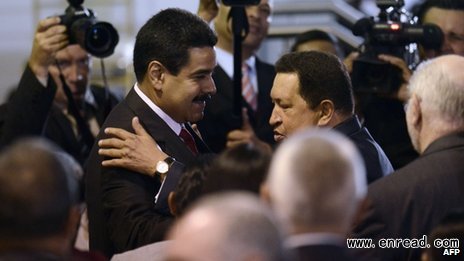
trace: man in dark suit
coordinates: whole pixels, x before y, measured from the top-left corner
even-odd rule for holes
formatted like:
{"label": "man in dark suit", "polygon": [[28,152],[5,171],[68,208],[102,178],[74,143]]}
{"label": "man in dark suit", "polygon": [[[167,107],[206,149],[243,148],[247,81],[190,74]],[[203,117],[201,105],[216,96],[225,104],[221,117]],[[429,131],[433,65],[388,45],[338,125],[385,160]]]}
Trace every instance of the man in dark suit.
{"label": "man in dark suit", "polygon": [[[216,50],[218,65],[215,70],[213,76],[217,89],[217,94],[213,97],[205,110],[205,116],[197,125],[205,141],[214,152],[220,152],[227,146],[231,146],[235,144],[233,140],[241,137],[240,132],[230,133],[238,128],[233,116],[233,39],[229,14],[231,8],[220,3],[218,7],[215,0],[201,0],[198,14],[208,21],[213,20],[218,39]],[[245,69],[242,70],[242,87],[243,103],[247,111],[249,122],[258,138],[269,144],[274,144],[272,129],[268,122],[273,106],[269,96],[275,74],[274,67],[260,60],[255,54],[268,32],[272,7],[272,0],[261,0],[258,6],[245,6],[247,18],[250,25],[249,33],[242,43],[242,62]],[[245,91],[248,86],[250,92]],[[228,135],[233,137],[228,139]]]}
{"label": "man in dark suit", "polygon": [[369,188],[365,207],[361,212],[361,217],[353,229],[352,236],[358,238],[370,238],[377,247],[373,248],[356,250],[357,254],[367,260],[420,260],[421,246],[412,249],[407,243],[400,242],[398,246],[379,247],[379,239],[402,239],[419,240],[428,235],[432,228],[437,225],[450,210],[457,208],[464,208],[464,175],[464,119],[463,115],[464,107],[464,77],[460,69],[464,66],[464,58],[456,55],[446,55],[424,63],[413,75],[409,83],[410,97],[406,114],[408,129],[413,145],[421,156],[417,159],[394,173],[372,184]]}
{"label": "man in dark suit", "polygon": [[284,141],[276,151],[269,173],[262,190],[263,198],[267,199],[289,233],[286,240],[286,246],[295,253],[297,260],[354,260],[348,253],[346,246],[346,234],[349,229],[358,205],[364,197],[367,188],[365,174],[365,170],[361,156],[353,143],[346,137],[333,130],[310,129],[295,135]]}
{"label": "man in dark suit", "polygon": [[[326,127],[333,128],[350,138],[361,152],[366,166],[368,184],[394,171],[390,162],[383,151],[371,136],[366,128],[362,127],[357,117],[354,113],[354,106],[351,82],[347,72],[341,61],[332,54],[314,51],[285,54],[276,63],[277,74],[271,92],[271,97],[274,103],[274,108],[269,121],[274,130],[274,138],[276,142],[280,142],[303,128]],[[252,132],[249,136],[253,136]]]}
{"label": "man in dark suit", "polygon": [[[68,45],[68,38],[65,25],[60,25],[59,17],[51,17],[40,21],[35,36],[30,58],[13,97],[7,104],[2,105],[4,112],[0,125],[0,145],[5,145],[21,137],[42,135],[53,141],[70,154],[82,165],[88,157],[95,136],[110,110],[118,103],[118,99],[105,88],[89,84],[91,69],[91,56],[77,44]],[[76,124],[76,115],[69,110],[70,103],[64,92],[63,85],[60,74],[72,93],[72,101],[78,109],[78,117],[83,119],[84,125]]]}
{"label": "man in dark suit", "polygon": [[[156,156],[165,155],[155,165],[150,166],[146,171],[137,172],[115,167],[102,167],[102,160],[112,160],[98,156],[99,147],[95,145],[90,156],[86,173],[86,200],[88,205],[90,244],[91,250],[100,250],[108,256],[157,241],[163,240],[164,235],[172,220],[172,216],[157,208],[159,204],[157,196],[165,176],[170,177],[183,165],[193,161],[198,153],[204,153],[210,151],[190,127],[189,122],[195,122],[202,119],[206,101],[216,90],[211,76],[216,64],[216,56],[213,48],[217,40],[215,34],[203,20],[191,13],[178,9],[166,9],[153,16],[138,32],[134,48],[134,69],[137,82],[124,100],[109,115],[103,127],[112,127],[131,132],[134,125],[137,132],[142,125],[157,143],[161,151],[145,153]],[[102,131],[96,139],[100,140],[109,136]]]}
{"label": "man in dark suit", "polygon": [[[330,127],[344,134],[352,140],[360,151],[365,163],[368,184],[394,171],[390,162],[383,151],[371,136],[366,128],[362,127],[357,117],[354,113],[354,104],[350,78],[340,60],[335,55],[314,51],[287,54],[281,57],[276,64],[277,73],[271,93],[271,97],[274,102],[274,108],[269,121],[274,129],[274,140],[279,143],[289,136],[304,128],[325,127]],[[116,140],[107,140],[104,144],[118,150],[114,155],[104,153],[103,155],[118,157],[122,167],[138,170],[149,169],[156,161],[156,157],[148,157],[144,155],[151,151],[157,155],[157,147],[150,142],[139,142],[132,144],[124,141],[128,138],[149,140],[146,136],[128,133]],[[244,128],[239,131],[243,138],[234,141],[238,143],[245,142],[251,142],[260,147],[269,149],[269,145],[257,138],[252,128],[246,123]]]}

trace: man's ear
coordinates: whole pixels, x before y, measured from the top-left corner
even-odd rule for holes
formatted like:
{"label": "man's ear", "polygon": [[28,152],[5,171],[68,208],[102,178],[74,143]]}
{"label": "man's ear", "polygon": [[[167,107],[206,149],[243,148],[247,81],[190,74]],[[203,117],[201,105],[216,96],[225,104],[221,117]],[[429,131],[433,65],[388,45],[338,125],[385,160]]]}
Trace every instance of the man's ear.
{"label": "man's ear", "polygon": [[410,110],[409,115],[410,124],[416,128],[414,129],[420,130],[422,125],[422,116],[421,99],[420,97],[413,93],[411,97],[408,102],[408,110]]}
{"label": "man's ear", "polygon": [[322,100],[316,109],[317,117],[317,125],[323,127],[323,126],[327,126],[333,117],[335,109],[334,106],[333,102],[330,100]]}
{"label": "man's ear", "polygon": [[63,237],[71,242],[76,238],[78,230],[80,224],[81,214],[81,207],[77,204],[70,207],[68,217],[67,219],[62,232]]}
{"label": "man's ear", "polygon": [[171,214],[175,217],[177,217],[177,208],[175,202],[175,191],[174,193],[173,191],[169,193],[168,198],[168,204],[170,211]]}
{"label": "man's ear", "polygon": [[162,64],[157,61],[151,61],[148,66],[147,72],[147,76],[146,74],[147,79],[155,89],[157,91],[161,91],[162,89],[163,84],[166,72],[165,68]]}

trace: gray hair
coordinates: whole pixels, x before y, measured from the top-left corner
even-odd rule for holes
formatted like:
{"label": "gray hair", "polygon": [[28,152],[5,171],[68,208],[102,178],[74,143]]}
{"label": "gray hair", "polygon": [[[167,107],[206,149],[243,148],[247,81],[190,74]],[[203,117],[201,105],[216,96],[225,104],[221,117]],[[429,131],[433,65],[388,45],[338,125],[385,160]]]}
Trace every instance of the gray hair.
{"label": "gray hair", "polygon": [[198,201],[183,218],[185,220],[190,219],[199,222],[208,222],[208,230],[204,233],[215,233],[215,242],[208,242],[212,247],[216,253],[216,257],[222,260],[247,260],[251,257],[260,257],[264,260],[274,261],[285,260],[286,253],[283,246],[283,236],[269,207],[259,200],[257,196],[247,192],[227,192],[225,193],[213,194]]}
{"label": "gray hair", "polygon": [[347,138],[333,130],[325,129],[311,129],[299,133],[289,138],[279,147],[274,156],[267,181],[269,192],[273,206],[277,214],[288,227],[303,227],[307,228],[321,226],[336,226],[345,225],[344,230],[348,226],[360,200],[364,198],[367,189],[364,163],[355,145]]}
{"label": "gray hair", "polygon": [[457,55],[445,55],[422,63],[415,72],[409,82],[409,90],[411,94],[415,94],[421,98],[423,106],[430,114],[435,119],[440,122],[445,122],[461,128],[464,126],[464,76],[461,69],[464,68],[464,58]]}

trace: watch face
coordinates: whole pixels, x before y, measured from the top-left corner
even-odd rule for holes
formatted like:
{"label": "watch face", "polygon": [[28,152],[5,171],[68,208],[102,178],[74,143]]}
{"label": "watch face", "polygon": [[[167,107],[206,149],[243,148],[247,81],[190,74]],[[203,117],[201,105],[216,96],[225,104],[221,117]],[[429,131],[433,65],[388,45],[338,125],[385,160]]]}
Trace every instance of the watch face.
{"label": "watch face", "polygon": [[163,174],[167,172],[168,172],[169,168],[168,162],[167,164],[165,161],[159,161],[156,166],[156,171]]}

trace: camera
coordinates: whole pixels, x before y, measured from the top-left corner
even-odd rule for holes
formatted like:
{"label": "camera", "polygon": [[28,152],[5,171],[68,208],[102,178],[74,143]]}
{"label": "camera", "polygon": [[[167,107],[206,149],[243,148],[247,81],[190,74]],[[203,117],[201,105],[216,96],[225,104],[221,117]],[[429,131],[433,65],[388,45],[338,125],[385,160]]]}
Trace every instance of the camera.
{"label": "camera", "polygon": [[112,54],[119,40],[119,36],[115,28],[110,23],[98,21],[93,11],[82,6],[84,0],[68,0],[69,5],[66,9],[64,14],[59,16],[62,24],[66,26],[70,44],[78,44],[92,55],[101,58],[105,58]]}
{"label": "camera", "polygon": [[372,93],[391,94],[399,88],[403,80],[401,69],[377,58],[379,54],[386,54],[395,56],[404,60],[411,70],[419,64],[418,43],[429,49],[437,49],[441,47],[443,40],[443,34],[441,30],[438,26],[430,24],[420,25],[416,24],[417,19],[408,14],[402,7],[404,6],[404,0],[377,0],[376,3],[380,10],[378,17],[363,18],[357,21],[352,29],[354,35],[363,36],[365,40],[360,49],[360,54],[358,58],[354,60],[353,66],[352,77],[353,87],[356,92],[365,93]]}
{"label": "camera", "polygon": [[254,5],[258,5],[260,2],[260,0],[222,0],[223,4],[229,6],[239,6]]}

